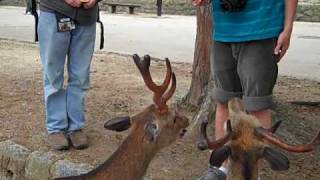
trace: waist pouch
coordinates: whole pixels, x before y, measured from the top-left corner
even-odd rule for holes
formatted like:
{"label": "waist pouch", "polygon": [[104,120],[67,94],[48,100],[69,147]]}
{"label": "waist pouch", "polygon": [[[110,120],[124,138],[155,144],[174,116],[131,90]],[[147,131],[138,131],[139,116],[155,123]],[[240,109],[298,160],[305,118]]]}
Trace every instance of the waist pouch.
{"label": "waist pouch", "polygon": [[74,29],[76,29],[76,25],[75,21],[71,18],[67,16],[55,11],[54,13],[55,13],[57,24],[57,28],[58,32],[66,32],[70,31]]}

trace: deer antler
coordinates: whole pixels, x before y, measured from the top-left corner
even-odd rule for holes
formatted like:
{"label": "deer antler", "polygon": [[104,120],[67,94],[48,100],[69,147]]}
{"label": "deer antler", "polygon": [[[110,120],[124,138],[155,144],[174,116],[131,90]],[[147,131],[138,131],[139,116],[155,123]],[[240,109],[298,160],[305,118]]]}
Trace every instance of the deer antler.
{"label": "deer antler", "polygon": [[221,147],[225,144],[230,140],[232,136],[232,131],[231,122],[229,119],[227,122],[227,134],[223,137],[215,141],[210,141],[207,136],[207,131],[206,131],[208,123],[208,121],[206,120],[204,120],[201,125],[200,136],[200,141],[198,144],[198,149],[202,150],[211,149],[216,149]]}
{"label": "deer antler", "polygon": [[[149,55],[145,55],[142,61],[136,53],[133,57],[134,61],[142,76],[146,85],[150,90],[154,92],[154,96],[153,99],[155,104],[159,109],[161,113],[167,112],[168,111],[168,107],[165,103],[171,98],[174,93],[176,89],[176,79],[175,75],[172,71],[171,65],[169,59],[166,58],[166,65],[167,69],[166,76],[163,83],[159,86],[155,84],[151,76],[149,68],[150,68],[150,59],[151,59]],[[172,84],[170,90],[165,94],[164,94],[168,88],[171,80],[172,78]]]}
{"label": "deer antler", "polygon": [[319,146],[320,142],[320,131],[318,134],[311,143],[307,144],[297,145],[289,145],[282,140],[277,137],[276,137],[268,130],[261,127],[259,127],[255,129],[255,132],[257,136],[264,138],[269,142],[278,146],[281,148],[290,152],[295,152],[300,153],[305,152],[309,152],[315,149],[318,144]]}
{"label": "deer antler", "polygon": [[269,130],[271,133],[275,133],[281,124],[283,122],[280,120],[276,122]]}
{"label": "deer antler", "polygon": [[172,82],[171,87],[167,93],[163,95],[163,101],[166,103],[173,95],[176,89],[176,78],[175,73],[172,73]]}

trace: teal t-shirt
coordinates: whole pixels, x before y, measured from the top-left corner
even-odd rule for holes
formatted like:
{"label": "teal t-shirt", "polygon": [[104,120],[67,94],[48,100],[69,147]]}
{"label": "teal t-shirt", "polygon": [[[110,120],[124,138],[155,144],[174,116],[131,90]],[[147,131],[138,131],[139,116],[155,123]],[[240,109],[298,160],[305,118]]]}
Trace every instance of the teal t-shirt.
{"label": "teal t-shirt", "polygon": [[238,12],[229,12],[223,11],[220,5],[220,0],[213,0],[213,7],[214,27],[213,38],[215,41],[226,42],[241,42],[255,40],[259,40],[271,38],[278,37],[282,30],[284,26],[285,6],[285,0],[248,0],[246,5],[244,9]]}

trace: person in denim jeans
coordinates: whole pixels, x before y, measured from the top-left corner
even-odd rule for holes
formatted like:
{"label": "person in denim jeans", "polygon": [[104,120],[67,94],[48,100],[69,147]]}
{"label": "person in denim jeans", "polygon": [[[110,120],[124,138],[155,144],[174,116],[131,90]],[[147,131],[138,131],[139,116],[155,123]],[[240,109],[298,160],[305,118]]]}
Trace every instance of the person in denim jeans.
{"label": "person in denim jeans", "polygon": [[[97,0],[93,0],[83,3],[79,0],[40,0],[40,13],[38,29],[40,55],[43,67],[44,89],[46,117],[46,123],[48,134],[48,142],[55,150],[65,150],[69,148],[69,139],[72,145],[77,149],[83,149],[88,147],[88,141],[87,137],[82,130],[85,124],[85,97],[86,93],[89,88],[89,80],[90,66],[94,50],[96,31],[96,25],[98,10]],[[67,84],[64,88],[64,71],[65,63],[67,66]]]}

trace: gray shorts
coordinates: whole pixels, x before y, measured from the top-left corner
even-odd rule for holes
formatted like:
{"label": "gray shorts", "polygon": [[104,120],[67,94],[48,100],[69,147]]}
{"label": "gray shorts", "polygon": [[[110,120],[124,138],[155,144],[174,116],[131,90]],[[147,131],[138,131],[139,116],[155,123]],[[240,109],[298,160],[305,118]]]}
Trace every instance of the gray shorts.
{"label": "gray shorts", "polygon": [[274,49],[276,45],[276,38],[237,43],[228,43],[213,41],[213,53],[211,57],[212,70],[215,82],[215,87],[212,93],[213,100],[221,103],[225,103],[233,97],[242,97],[244,105],[247,111],[257,111],[271,108],[273,104],[272,97],[272,93],[278,74],[278,68],[277,63],[279,59],[274,54]]}

